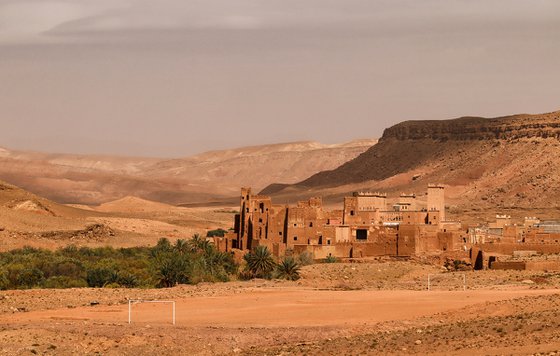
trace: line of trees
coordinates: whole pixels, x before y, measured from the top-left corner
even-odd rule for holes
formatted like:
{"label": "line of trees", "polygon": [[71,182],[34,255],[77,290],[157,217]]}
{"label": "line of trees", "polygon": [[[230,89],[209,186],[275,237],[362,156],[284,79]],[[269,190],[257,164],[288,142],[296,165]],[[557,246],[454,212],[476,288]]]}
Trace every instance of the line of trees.
{"label": "line of trees", "polygon": [[224,282],[236,278],[242,279],[261,278],[278,278],[290,280],[300,279],[300,266],[305,263],[292,257],[286,257],[277,263],[267,248],[261,245],[245,255],[242,269],[235,261],[232,254],[218,251],[205,237],[194,235],[190,240],[179,239],[173,244],[166,238],[160,239],[155,247],[144,247],[122,248],[102,247],[96,248],[69,246],[53,251],[28,247],[0,253],[0,289],[61,288],[94,287],[157,288],[170,287],[180,284],[196,284],[200,282]]}
{"label": "line of trees", "polygon": [[189,240],[178,240],[172,245],[168,239],[160,239],[155,247],[114,248],[110,247],[95,248],[70,246],[54,251],[28,247],[0,253],[0,289],[59,288],[88,287],[138,287],[142,288],[169,287],[179,284],[194,284],[204,281],[212,282],[227,281],[233,276],[237,275],[238,267],[231,254],[217,251],[215,247],[198,234]]}

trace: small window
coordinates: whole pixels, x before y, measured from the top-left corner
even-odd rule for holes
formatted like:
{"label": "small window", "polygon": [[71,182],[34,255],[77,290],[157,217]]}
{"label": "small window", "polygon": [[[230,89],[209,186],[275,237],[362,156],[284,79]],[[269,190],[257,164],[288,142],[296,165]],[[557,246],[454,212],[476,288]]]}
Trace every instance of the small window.
{"label": "small window", "polygon": [[331,244],[331,240],[329,238],[327,241],[327,245],[330,245]]}
{"label": "small window", "polygon": [[354,214],[354,210],[351,210],[350,213],[351,216],[354,216],[355,212]]}
{"label": "small window", "polygon": [[259,218],[259,223],[262,223],[263,222],[262,218]]}
{"label": "small window", "polygon": [[297,236],[294,236],[293,240],[296,241],[297,241],[298,237],[297,239]]}
{"label": "small window", "polygon": [[294,227],[297,227],[297,223],[294,223]]}
{"label": "small window", "polygon": [[279,231],[279,236],[282,236],[282,231]]}
{"label": "small window", "polygon": [[309,225],[309,227],[313,227],[313,222],[310,222]]}
{"label": "small window", "polygon": [[367,240],[368,232],[366,229],[357,229],[356,232],[356,239],[359,240]]}

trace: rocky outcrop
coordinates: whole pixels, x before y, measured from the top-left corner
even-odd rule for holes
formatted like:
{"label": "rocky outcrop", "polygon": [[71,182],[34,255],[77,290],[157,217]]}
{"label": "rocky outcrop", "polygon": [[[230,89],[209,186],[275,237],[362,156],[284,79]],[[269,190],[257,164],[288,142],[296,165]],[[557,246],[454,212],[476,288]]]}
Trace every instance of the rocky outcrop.
{"label": "rocky outcrop", "polygon": [[507,140],[526,138],[560,138],[560,111],[541,115],[520,115],[488,119],[479,117],[464,117],[450,120],[414,121],[405,121],[385,130],[380,142],[394,139],[403,141],[428,139],[441,141],[450,140],[492,140],[496,139]]}
{"label": "rocky outcrop", "polygon": [[[320,172],[301,182],[294,185],[282,186],[274,185],[264,191],[278,195],[286,194],[286,192],[309,191],[373,181],[381,181],[406,172],[428,171],[439,172],[432,174],[433,180],[450,184],[467,184],[475,181],[484,175],[499,174],[504,171],[512,170],[520,173],[520,169],[527,169],[536,158],[536,153],[548,153],[539,160],[556,167],[560,152],[560,112],[537,115],[519,115],[495,118],[465,117],[451,120],[433,121],[406,121],[386,129],[379,143],[354,159],[333,170]],[[527,170],[522,174],[533,177],[541,173]],[[548,147],[535,150],[536,144],[541,142]],[[482,164],[481,157],[487,157],[487,161]],[[500,161],[499,155],[504,156]]]}

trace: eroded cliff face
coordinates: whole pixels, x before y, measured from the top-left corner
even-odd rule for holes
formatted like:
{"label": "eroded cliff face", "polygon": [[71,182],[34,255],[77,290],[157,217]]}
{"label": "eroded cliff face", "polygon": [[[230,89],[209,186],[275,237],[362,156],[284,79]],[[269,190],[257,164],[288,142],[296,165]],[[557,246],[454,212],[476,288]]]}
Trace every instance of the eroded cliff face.
{"label": "eroded cliff face", "polygon": [[494,209],[501,207],[517,208],[539,207],[560,208],[560,111],[541,115],[520,115],[490,119],[470,117],[440,121],[407,121],[386,129],[379,143],[354,159],[333,170],[321,172],[293,186],[273,187],[272,194],[279,198],[285,196],[289,198],[298,194],[323,195],[333,192],[340,195],[353,189],[367,189],[398,192],[403,191],[423,192],[426,184],[436,182],[446,184],[449,188],[449,195],[455,194],[456,200],[452,203],[471,209],[483,207]]}
{"label": "eroded cliff face", "polygon": [[466,117],[450,120],[434,121],[406,121],[386,129],[380,141],[395,139],[402,141],[428,139],[440,141],[451,140],[512,140],[526,138],[560,138],[560,112],[537,115],[518,115],[506,117],[494,118]]}

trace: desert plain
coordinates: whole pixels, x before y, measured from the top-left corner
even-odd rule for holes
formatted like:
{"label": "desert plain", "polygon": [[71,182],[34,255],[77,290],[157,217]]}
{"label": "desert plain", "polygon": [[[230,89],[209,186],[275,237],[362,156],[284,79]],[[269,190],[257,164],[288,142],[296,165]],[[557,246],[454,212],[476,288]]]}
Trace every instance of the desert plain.
{"label": "desert plain", "polygon": [[[321,258],[301,267],[299,280],[229,278],[228,282],[181,284],[168,288],[120,288],[117,284],[99,288],[0,290],[0,355],[349,355],[376,354],[459,355],[560,355],[560,272],[553,270],[522,270],[474,269],[468,263],[452,270],[441,253],[345,258],[329,263]],[[36,189],[32,192],[0,181],[0,253],[28,247],[54,250],[68,246],[125,248],[154,246],[164,237],[172,243],[214,230],[232,228],[240,207],[233,192],[240,183],[227,181],[220,170],[229,160],[232,166],[252,166],[239,180],[246,181],[275,165],[281,166],[272,178],[254,183],[281,204],[323,195],[326,208],[337,209],[345,196],[362,189],[397,192],[423,191],[430,182],[445,183],[447,205],[441,204],[450,221],[459,221],[457,230],[467,234],[467,225],[481,227],[500,213],[517,221],[528,216],[558,217],[557,178],[554,162],[558,150],[556,112],[534,118],[524,116],[508,118],[505,127],[500,119],[494,119],[498,128],[481,126],[478,118],[458,119],[448,123],[405,123],[388,130],[384,138],[369,148],[366,143],[328,147],[297,144],[209,153],[192,160],[192,167],[212,173],[192,186],[188,184],[183,161],[126,161],[130,171],[120,173],[122,158],[111,165],[107,158],[56,156],[48,162],[41,154],[4,153],[1,178]],[[308,171],[305,161],[332,156],[345,163],[333,170],[340,162],[333,160],[333,168],[320,164]],[[149,176],[135,166],[144,164],[169,169],[160,176]],[[447,253],[467,256],[466,240]],[[314,173],[309,179],[293,185],[273,183],[281,173],[290,184]],[[557,246],[555,232],[541,242],[545,246]],[[175,325],[170,303],[141,303],[135,301],[174,301]],[[526,250],[524,242],[515,241],[517,250]],[[212,195],[222,183],[224,195]],[[95,193],[97,183],[109,190]],[[465,124],[467,129],[456,131],[457,122]],[[525,126],[527,119],[535,119],[535,126]],[[502,244],[502,235],[489,243]],[[534,257],[559,259],[555,254]],[[40,194],[52,190],[49,199]],[[427,197],[422,194],[418,198],[423,204]],[[237,252],[238,261],[242,262],[242,251]],[[290,164],[297,157],[297,167]]]}
{"label": "desert plain", "polygon": [[[65,355],[89,354],[116,355],[215,355],[326,355],[394,354],[469,355],[475,354],[516,355],[537,354],[552,355],[560,350],[560,297],[559,293],[560,275],[526,271],[466,272],[467,288],[462,291],[462,284],[443,280],[441,285],[434,284],[429,292],[426,288],[426,275],[441,273],[436,268],[421,261],[396,261],[387,258],[358,263],[317,264],[304,267],[299,282],[258,280],[184,286],[165,289],[78,289],[3,291],[0,295],[0,347],[4,355],[26,354]],[[129,299],[160,300],[176,301],[176,325],[172,324],[171,304],[132,303],[131,324],[127,321]]]}

